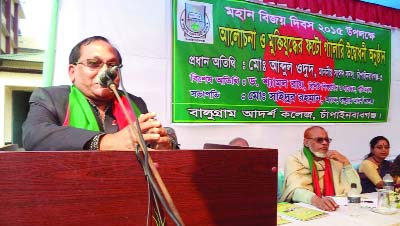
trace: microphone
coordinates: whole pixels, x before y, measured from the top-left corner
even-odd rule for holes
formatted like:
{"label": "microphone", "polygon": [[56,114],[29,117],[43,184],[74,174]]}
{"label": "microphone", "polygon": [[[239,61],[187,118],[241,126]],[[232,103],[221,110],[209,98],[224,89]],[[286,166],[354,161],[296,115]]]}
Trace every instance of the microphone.
{"label": "microphone", "polygon": [[108,68],[99,75],[99,84],[103,87],[108,87],[112,84],[114,84],[114,80],[117,76],[117,73],[119,68],[118,66],[114,66],[109,68]]}
{"label": "microphone", "polygon": [[[139,145],[136,149],[136,154],[137,158],[141,165],[144,170],[145,176],[148,182],[150,191],[153,196],[156,204],[159,200],[162,205],[174,223],[178,226],[184,226],[182,219],[177,210],[169,193],[150,156],[141,130],[139,121],[137,116],[134,124],[117,91],[115,83],[113,81],[116,77],[117,72],[117,68],[121,68],[118,66],[114,66],[109,68],[100,74],[99,79],[99,84],[108,88],[113,91],[115,95],[130,126],[132,126],[129,134],[131,139],[135,140],[134,136],[137,136]],[[121,85],[124,93],[126,97],[131,103],[129,96],[126,91],[123,85],[122,76],[121,79]],[[167,131],[168,134],[175,134],[173,129]],[[133,111],[131,104],[130,106],[134,114],[134,109]],[[142,154],[140,154],[140,147],[142,151]],[[160,214],[158,209],[157,214]]]}

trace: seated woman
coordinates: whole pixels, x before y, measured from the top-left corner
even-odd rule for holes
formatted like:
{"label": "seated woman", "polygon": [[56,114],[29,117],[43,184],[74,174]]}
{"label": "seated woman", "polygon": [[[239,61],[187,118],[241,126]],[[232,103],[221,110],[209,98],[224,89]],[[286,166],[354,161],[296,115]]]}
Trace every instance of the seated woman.
{"label": "seated woman", "polygon": [[370,152],[361,163],[358,171],[360,176],[362,188],[362,193],[376,192],[376,189],[381,189],[383,186],[383,177],[386,173],[390,173],[390,168],[391,163],[385,159],[389,154],[390,144],[388,139],[382,136],[378,136],[373,138],[370,142]]}

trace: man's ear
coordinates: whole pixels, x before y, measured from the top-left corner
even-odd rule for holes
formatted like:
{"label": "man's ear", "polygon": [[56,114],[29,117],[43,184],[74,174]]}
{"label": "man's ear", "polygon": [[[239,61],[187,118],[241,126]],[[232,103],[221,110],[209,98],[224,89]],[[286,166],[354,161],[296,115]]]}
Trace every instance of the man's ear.
{"label": "man's ear", "polygon": [[303,143],[305,147],[309,147],[309,139],[304,138]]}
{"label": "man's ear", "polygon": [[75,65],[70,64],[68,67],[68,71],[70,80],[73,84],[75,80],[75,78],[76,69]]}

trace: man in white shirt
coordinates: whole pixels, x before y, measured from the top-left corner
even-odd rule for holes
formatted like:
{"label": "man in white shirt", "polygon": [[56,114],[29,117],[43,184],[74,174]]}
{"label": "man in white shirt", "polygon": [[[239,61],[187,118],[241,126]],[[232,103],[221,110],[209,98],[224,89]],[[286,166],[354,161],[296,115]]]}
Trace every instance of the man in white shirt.
{"label": "man in white shirt", "polygon": [[360,180],[358,174],[346,157],[337,151],[333,150],[329,150],[329,145],[331,141],[326,130],[319,126],[312,126],[305,130],[304,135],[304,149],[289,156],[285,165],[285,175],[284,188],[279,201],[296,202],[302,202],[311,204],[323,210],[330,211],[336,210],[339,206],[330,196],[341,195],[346,195],[350,188],[351,183],[357,183],[357,189],[361,192]]}

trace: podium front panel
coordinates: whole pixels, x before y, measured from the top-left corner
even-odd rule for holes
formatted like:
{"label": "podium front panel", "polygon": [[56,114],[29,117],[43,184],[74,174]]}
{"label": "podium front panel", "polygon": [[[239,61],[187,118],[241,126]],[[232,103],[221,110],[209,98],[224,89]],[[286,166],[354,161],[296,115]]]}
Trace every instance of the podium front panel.
{"label": "podium front panel", "polygon": [[[80,151],[74,152],[67,151],[63,152],[0,152],[0,225],[42,225],[114,225],[146,225],[148,198],[148,188],[143,171],[137,160],[134,152],[98,152]],[[150,155],[158,167],[159,172],[185,224],[197,226],[220,225],[240,226],[257,225],[276,225],[277,177],[277,149],[244,149],[242,150],[197,150],[151,151]],[[172,221],[167,217],[167,225],[173,225]]]}

